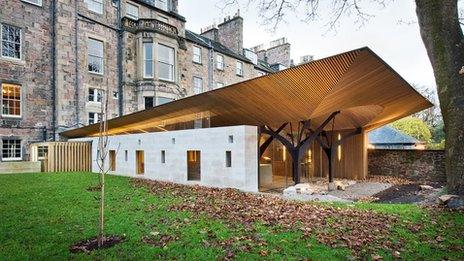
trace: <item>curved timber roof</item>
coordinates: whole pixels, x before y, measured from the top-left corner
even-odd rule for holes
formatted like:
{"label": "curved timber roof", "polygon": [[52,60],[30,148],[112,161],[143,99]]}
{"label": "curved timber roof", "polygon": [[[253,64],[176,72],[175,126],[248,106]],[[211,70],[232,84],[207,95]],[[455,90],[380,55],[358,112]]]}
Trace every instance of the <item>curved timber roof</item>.
{"label": "curved timber roof", "polygon": [[[362,128],[368,131],[432,106],[430,102],[422,96],[378,56],[368,48],[364,47],[294,67],[275,73],[181,99],[149,109],[109,120],[108,131],[110,135],[160,131],[169,129],[165,126],[173,126],[200,117],[207,117],[211,127],[240,125],[270,126],[276,128],[287,122],[298,122],[311,119],[311,127],[317,127],[333,112],[340,111],[332,124],[328,124],[326,129],[340,130]],[[81,128],[62,132],[63,136],[72,138],[97,135],[99,131],[99,123]]]}

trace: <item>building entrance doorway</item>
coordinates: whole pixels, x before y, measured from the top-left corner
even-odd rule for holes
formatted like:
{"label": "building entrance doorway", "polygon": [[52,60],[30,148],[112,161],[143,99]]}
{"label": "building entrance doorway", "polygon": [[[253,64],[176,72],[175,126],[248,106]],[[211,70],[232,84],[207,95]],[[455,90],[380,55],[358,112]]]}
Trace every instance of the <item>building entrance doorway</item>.
{"label": "building entrance doorway", "polygon": [[136,174],[139,175],[143,175],[145,171],[144,158],[144,151],[139,150],[137,151],[136,152]]}
{"label": "building entrance doorway", "polygon": [[187,160],[188,176],[188,180],[191,181],[200,181],[201,179],[201,152],[199,151],[187,151]]}

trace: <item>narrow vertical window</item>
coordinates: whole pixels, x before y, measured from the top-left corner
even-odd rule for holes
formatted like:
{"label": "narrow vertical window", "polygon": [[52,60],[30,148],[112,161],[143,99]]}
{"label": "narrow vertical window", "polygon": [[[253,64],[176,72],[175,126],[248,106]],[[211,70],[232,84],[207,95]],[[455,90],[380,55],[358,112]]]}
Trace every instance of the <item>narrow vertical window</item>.
{"label": "narrow vertical window", "polygon": [[[342,155],[342,150],[341,145],[338,145],[337,148],[337,157],[339,161],[341,161]],[[342,140],[341,139],[341,135],[339,132],[338,137],[338,141]]]}
{"label": "narrow vertical window", "polygon": [[236,63],[236,75],[241,76],[243,76],[243,63],[238,61]]}
{"label": "narrow vertical window", "polygon": [[226,151],[226,167],[232,167],[232,155],[231,151]]}
{"label": "narrow vertical window", "polygon": [[216,57],[216,68],[219,70],[224,70],[224,56],[219,54]]}
{"label": "narrow vertical window", "polygon": [[193,62],[199,64],[203,63],[202,62],[202,57],[201,48],[196,46],[193,46]]}
{"label": "narrow vertical window", "polygon": [[143,66],[144,78],[153,78],[154,74],[153,59],[153,43],[151,42],[146,42],[144,43],[143,44],[143,60],[144,58]]}
{"label": "narrow vertical window", "polygon": [[12,84],[8,84],[4,83],[3,85],[2,83],[2,116],[9,117],[21,117],[21,87],[18,85]]}
{"label": "narrow vertical window", "polygon": [[161,153],[161,163],[164,163],[162,164],[166,163],[166,155],[165,150],[162,150]]}
{"label": "narrow vertical window", "polygon": [[103,14],[103,0],[85,0],[85,2],[87,5],[88,10],[92,11],[99,14]]}
{"label": "narrow vertical window", "polygon": [[139,10],[138,6],[134,5],[130,3],[127,3],[126,6],[126,16],[135,20],[138,20],[139,18]]}
{"label": "narrow vertical window", "polygon": [[229,135],[228,139],[229,143],[233,143],[234,141],[233,135]]}
{"label": "narrow vertical window", "polygon": [[2,147],[2,160],[5,161],[9,161],[20,160],[22,159],[21,144],[21,140],[19,139],[3,139],[2,142],[3,142]]}
{"label": "narrow vertical window", "polygon": [[1,53],[2,57],[12,58],[15,59],[21,59],[21,29],[17,27],[4,24],[1,24]]}
{"label": "narrow vertical window", "polygon": [[125,160],[127,163],[128,159],[128,150],[125,150]]}
{"label": "narrow vertical window", "polygon": [[99,74],[103,74],[103,59],[104,55],[103,48],[103,42],[101,41],[89,38],[88,41],[88,70],[89,72]]}
{"label": "narrow vertical window", "polygon": [[203,82],[202,78],[198,77],[193,77],[193,84],[194,86],[193,91],[194,89],[194,94],[198,94],[202,92],[203,90]]}
{"label": "narrow vertical window", "polygon": [[175,70],[174,61],[175,63],[174,49],[166,46],[164,45],[159,44],[158,47],[158,76],[160,80],[174,81],[174,68]]}

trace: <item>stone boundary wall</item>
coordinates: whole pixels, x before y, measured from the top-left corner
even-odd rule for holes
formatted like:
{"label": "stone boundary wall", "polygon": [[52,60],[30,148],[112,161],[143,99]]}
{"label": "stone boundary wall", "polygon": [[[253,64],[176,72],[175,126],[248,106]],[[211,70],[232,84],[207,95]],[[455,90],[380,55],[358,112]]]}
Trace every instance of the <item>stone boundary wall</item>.
{"label": "stone boundary wall", "polygon": [[26,173],[37,173],[41,172],[41,162],[32,162],[24,161],[22,162],[0,162],[0,174],[7,174]]}
{"label": "stone boundary wall", "polygon": [[384,175],[404,178],[416,181],[446,183],[445,164],[445,154],[444,150],[404,150],[382,149],[368,149],[368,172],[370,176],[375,175]]}

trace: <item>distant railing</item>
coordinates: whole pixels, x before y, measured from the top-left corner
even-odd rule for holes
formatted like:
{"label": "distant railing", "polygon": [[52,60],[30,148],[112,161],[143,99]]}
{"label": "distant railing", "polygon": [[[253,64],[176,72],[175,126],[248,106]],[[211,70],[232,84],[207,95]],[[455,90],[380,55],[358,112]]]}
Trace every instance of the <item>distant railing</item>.
{"label": "distant railing", "polygon": [[164,22],[154,19],[138,19],[137,21],[127,18],[123,18],[123,25],[126,30],[134,32],[145,31],[151,31],[177,37],[178,35],[178,30],[176,27]]}

